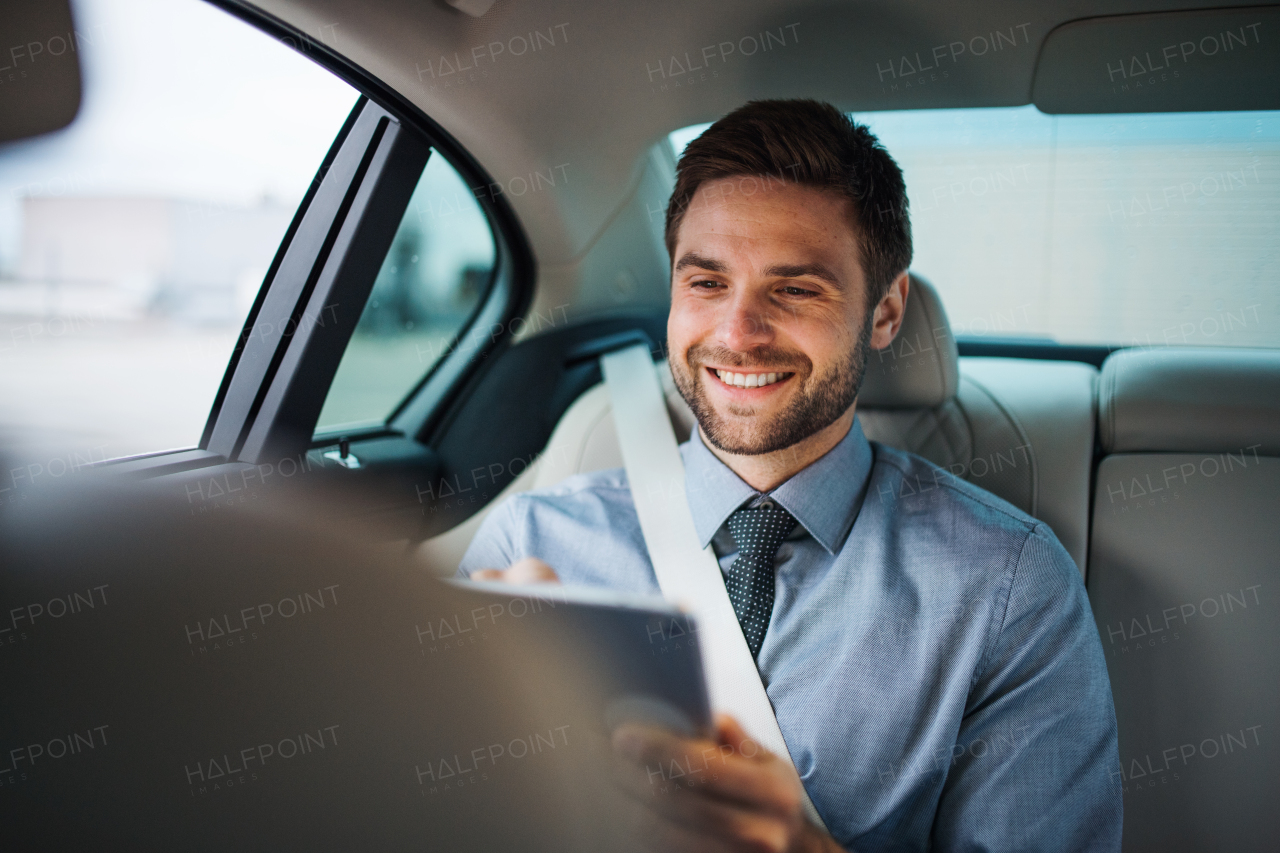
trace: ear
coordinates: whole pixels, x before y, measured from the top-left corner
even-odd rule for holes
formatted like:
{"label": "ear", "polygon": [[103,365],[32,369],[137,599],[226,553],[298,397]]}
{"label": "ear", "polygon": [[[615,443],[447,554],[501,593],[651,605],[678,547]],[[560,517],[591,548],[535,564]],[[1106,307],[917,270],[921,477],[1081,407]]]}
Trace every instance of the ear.
{"label": "ear", "polygon": [[870,343],[871,348],[878,350],[888,347],[898,332],[904,319],[909,286],[909,274],[904,270],[894,280],[875,308]]}

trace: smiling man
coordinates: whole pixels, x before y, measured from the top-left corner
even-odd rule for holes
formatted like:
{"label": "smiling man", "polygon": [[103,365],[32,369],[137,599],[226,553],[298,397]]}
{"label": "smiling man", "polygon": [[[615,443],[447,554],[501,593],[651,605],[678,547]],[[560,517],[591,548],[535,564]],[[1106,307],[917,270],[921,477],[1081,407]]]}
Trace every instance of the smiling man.
{"label": "smiling man", "polygon": [[[827,104],[810,101],[752,102],[715,123],[683,152],[667,214],[666,242],[673,262],[668,339],[669,367],[699,426],[682,450],[693,525],[718,556],[728,592],[784,735],[791,760],[760,750],[732,718],[719,716],[714,740],[690,740],[652,729],[625,727],[615,732],[614,747],[631,765],[623,779],[644,809],[640,839],[659,850],[1119,850],[1121,807],[1115,720],[1102,649],[1076,566],[1045,524],[920,458],[867,441],[854,415],[868,352],[889,346],[902,323],[908,293],[911,240],[902,172],[872,134]],[[623,470],[576,476],[553,488],[514,496],[487,518],[459,570],[473,578],[510,581],[555,580],[652,593],[659,591]],[[825,832],[803,816],[801,784],[823,817]],[[925,494],[902,488],[907,481],[937,484]]]}

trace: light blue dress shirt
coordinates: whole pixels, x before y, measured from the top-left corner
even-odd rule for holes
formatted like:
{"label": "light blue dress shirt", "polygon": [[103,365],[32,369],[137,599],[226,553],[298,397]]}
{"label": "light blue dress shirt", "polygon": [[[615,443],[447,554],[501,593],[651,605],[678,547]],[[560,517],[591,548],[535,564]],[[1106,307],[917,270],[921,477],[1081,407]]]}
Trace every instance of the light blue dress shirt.
{"label": "light blue dress shirt", "polygon": [[[1076,565],[1048,527],[995,496],[916,456],[867,441],[858,422],[837,446],[770,493],[799,523],[776,557],[776,602],[757,662],[792,758],[832,837],[851,851],[1119,851],[1122,813],[1116,722],[1103,651]],[[574,476],[554,487],[512,496],[486,518],[459,568],[463,574],[530,556],[549,562],[566,582],[656,595],[658,591],[623,469]],[[690,508],[702,544],[711,543],[726,571],[737,551],[725,522],[734,510],[760,496],[707,449],[695,433],[682,447]]]}

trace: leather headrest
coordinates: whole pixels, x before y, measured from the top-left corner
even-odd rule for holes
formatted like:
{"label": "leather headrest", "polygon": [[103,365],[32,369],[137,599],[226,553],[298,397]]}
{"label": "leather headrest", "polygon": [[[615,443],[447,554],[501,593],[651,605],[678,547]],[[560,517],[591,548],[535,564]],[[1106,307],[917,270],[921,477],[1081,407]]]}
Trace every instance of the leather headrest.
{"label": "leather headrest", "polygon": [[1100,382],[1100,437],[1105,452],[1156,451],[1179,452],[1241,452],[1247,450],[1266,455],[1280,455],[1280,351],[1258,349],[1199,348],[1125,349],[1112,354],[1103,364]]}
{"label": "leather headrest", "polygon": [[861,408],[913,408],[939,406],[954,396],[959,385],[958,352],[942,302],[933,286],[919,275],[911,274],[904,320],[899,332],[888,348],[869,351],[865,375],[858,399]]}

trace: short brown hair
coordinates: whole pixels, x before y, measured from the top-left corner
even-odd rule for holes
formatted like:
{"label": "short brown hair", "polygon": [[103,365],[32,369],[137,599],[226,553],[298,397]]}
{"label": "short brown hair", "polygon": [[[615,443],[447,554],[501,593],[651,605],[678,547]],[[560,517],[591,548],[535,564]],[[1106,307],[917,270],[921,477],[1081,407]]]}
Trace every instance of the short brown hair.
{"label": "short brown hair", "polygon": [[666,211],[665,242],[674,263],[677,231],[697,190],[705,182],[738,176],[785,180],[838,193],[853,202],[853,225],[862,254],[863,271],[868,281],[870,305],[875,305],[898,275],[909,267],[912,256],[912,242],[905,185],[901,169],[871,131],[826,102],[799,99],[751,101],[717,121],[687,146],[679,161],[675,188]]}

